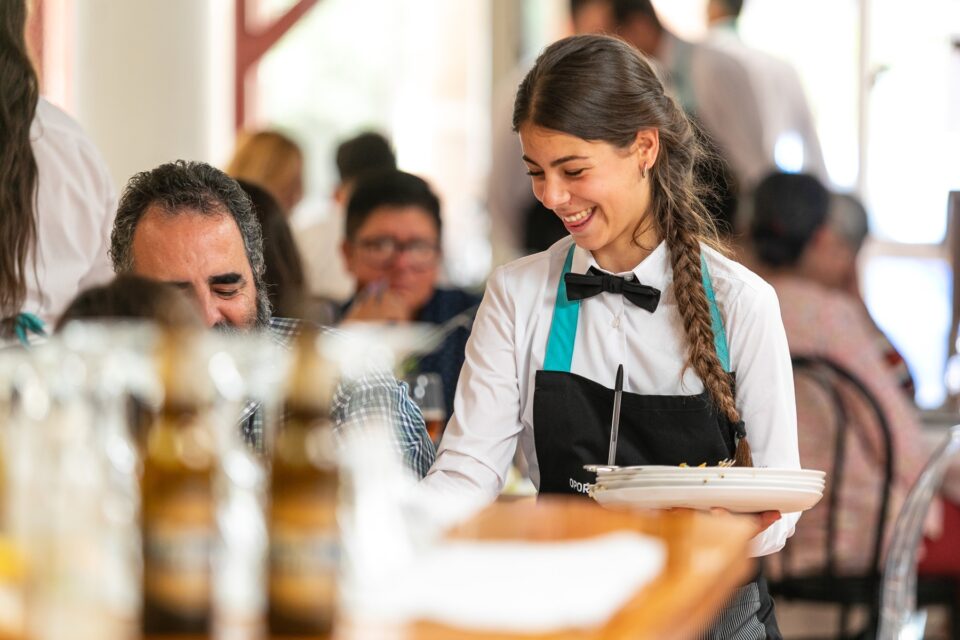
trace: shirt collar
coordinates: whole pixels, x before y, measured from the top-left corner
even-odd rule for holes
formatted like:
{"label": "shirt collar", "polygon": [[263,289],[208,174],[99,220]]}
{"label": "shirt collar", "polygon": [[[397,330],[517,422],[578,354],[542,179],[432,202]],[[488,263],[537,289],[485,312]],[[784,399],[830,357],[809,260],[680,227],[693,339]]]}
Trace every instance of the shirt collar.
{"label": "shirt collar", "polygon": [[301,321],[293,318],[277,317],[275,316],[270,318],[268,329],[268,333],[275,343],[282,347],[287,348],[291,347],[294,340],[299,333],[302,323]]}
{"label": "shirt collar", "polygon": [[[624,276],[632,273],[635,280],[642,284],[654,287],[664,291],[672,281],[672,270],[669,260],[669,253],[665,241],[661,241],[657,247],[643,260],[630,271],[618,273],[614,275]],[[599,266],[590,251],[577,246],[575,250],[570,272],[577,273],[586,273],[591,266],[607,273],[610,273]]]}

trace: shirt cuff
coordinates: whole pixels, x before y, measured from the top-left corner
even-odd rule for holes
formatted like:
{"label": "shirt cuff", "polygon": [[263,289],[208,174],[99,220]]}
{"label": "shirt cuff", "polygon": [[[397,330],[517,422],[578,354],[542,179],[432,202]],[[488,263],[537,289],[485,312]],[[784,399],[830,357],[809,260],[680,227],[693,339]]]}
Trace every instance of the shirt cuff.
{"label": "shirt cuff", "polygon": [[750,557],[758,557],[769,555],[780,551],[784,546],[787,540],[794,532],[800,513],[782,514],[782,518],[752,539],[751,544]]}

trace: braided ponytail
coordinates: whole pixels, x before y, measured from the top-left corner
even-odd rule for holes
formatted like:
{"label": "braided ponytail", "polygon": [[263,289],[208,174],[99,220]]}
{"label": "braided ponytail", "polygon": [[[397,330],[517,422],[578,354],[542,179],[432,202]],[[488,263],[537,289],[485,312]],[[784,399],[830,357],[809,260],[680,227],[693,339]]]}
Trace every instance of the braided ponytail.
{"label": "braided ponytail", "polygon": [[719,238],[715,224],[703,205],[706,187],[697,183],[693,167],[698,162],[711,161],[706,150],[697,139],[697,132],[687,117],[671,98],[664,94],[662,101],[664,120],[659,129],[661,152],[651,172],[653,218],[669,250],[673,275],[674,293],[688,342],[687,366],[691,366],[700,378],[718,410],[735,428],[736,451],[734,459],[736,466],[753,466],[752,455],[739,412],[736,407],[733,382],[730,376],[723,368],[716,351],[709,304],[703,284],[701,253],[703,244],[725,252],[725,248]]}

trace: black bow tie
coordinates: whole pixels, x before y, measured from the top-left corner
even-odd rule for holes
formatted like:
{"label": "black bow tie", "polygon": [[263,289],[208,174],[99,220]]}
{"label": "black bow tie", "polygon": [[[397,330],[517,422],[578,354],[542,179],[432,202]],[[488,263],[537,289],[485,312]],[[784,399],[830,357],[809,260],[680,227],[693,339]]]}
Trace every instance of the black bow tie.
{"label": "black bow tie", "polygon": [[602,292],[621,293],[634,304],[652,313],[657,308],[661,293],[658,289],[633,281],[629,281],[622,277],[603,272],[591,266],[587,274],[568,273],[564,275],[568,300],[579,300],[592,297]]}

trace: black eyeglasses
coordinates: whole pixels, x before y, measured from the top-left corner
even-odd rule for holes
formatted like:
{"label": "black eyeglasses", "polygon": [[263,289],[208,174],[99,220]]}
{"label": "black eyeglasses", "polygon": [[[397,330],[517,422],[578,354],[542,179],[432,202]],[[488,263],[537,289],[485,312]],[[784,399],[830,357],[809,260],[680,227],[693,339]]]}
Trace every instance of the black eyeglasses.
{"label": "black eyeglasses", "polygon": [[439,248],[436,243],[421,239],[414,239],[402,242],[391,236],[380,236],[355,241],[354,243],[363,259],[373,266],[384,267],[388,265],[402,253],[406,253],[411,267],[416,268],[425,268],[433,265],[439,252]]}

